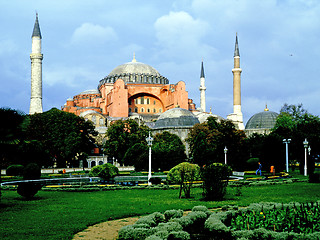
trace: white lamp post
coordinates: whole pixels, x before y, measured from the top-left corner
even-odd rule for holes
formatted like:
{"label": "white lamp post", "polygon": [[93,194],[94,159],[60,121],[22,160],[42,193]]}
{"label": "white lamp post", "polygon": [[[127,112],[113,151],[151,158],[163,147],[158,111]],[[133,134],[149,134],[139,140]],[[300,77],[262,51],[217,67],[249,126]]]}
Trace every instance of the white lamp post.
{"label": "white lamp post", "polygon": [[227,166],[227,152],[228,150],[226,146],[225,146],[224,150],[225,158],[225,163]]}
{"label": "white lamp post", "polygon": [[148,185],[151,185],[150,179],[151,177],[151,148],[153,140],[154,139],[150,136],[150,132],[149,131],[149,135],[146,139],[147,143],[149,147],[149,164],[148,179]]}
{"label": "white lamp post", "polygon": [[[305,150],[305,159],[304,172],[304,176],[307,176],[307,157],[308,143],[307,139],[305,137],[305,141],[304,139],[303,143]],[[311,152],[311,149],[310,150]]]}
{"label": "white lamp post", "polygon": [[290,143],[291,139],[283,139],[283,143],[286,144],[286,171],[288,174],[289,170],[289,166],[288,157],[289,159],[288,154],[288,144]]}

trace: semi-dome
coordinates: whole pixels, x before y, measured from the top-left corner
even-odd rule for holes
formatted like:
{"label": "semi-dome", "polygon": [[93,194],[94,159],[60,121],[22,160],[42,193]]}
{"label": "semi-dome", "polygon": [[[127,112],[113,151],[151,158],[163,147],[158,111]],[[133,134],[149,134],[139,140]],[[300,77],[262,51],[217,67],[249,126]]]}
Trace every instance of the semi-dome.
{"label": "semi-dome", "polygon": [[99,90],[95,89],[89,89],[91,90],[86,90],[80,93],[79,95],[94,94],[100,94]]}
{"label": "semi-dome", "polygon": [[269,111],[266,107],[265,111],[255,114],[249,119],[246,125],[245,129],[272,129],[275,125],[277,117],[279,114],[275,112],[271,111]]}
{"label": "semi-dome", "polygon": [[167,84],[169,83],[168,79],[160,75],[160,74],[156,69],[149,65],[139,62],[137,62],[134,57],[133,61],[118,66],[112,70],[110,74],[106,77],[100,81],[98,89],[102,85],[106,83],[113,83],[118,79],[120,78],[126,82],[124,83],[133,83],[156,84]]}
{"label": "semi-dome", "polygon": [[191,112],[185,109],[179,108],[174,108],[168,110],[161,114],[157,121],[156,122],[154,128],[157,129],[163,128],[182,127],[191,127],[195,125],[195,124],[199,122],[198,118]]}

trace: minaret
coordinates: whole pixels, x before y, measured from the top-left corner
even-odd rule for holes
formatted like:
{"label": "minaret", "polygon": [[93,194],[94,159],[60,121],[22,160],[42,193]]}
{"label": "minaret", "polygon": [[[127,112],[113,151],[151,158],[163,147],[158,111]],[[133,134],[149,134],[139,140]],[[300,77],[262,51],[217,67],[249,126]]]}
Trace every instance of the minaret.
{"label": "minaret", "polygon": [[228,116],[227,118],[231,120],[237,125],[238,129],[243,130],[244,130],[243,117],[243,115],[241,109],[241,74],[242,70],[240,67],[240,58],[237,33],[236,38],[234,56],[234,68],[232,69],[233,75],[233,113],[229,115]]}
{"label": "minaret", "polygon": [[202,60],[201,66],[200,83],[200,89],[199,87],[200,93],[200,105],[201,111],[205,112],[206,110],[206,104],[205,93],[206,89],[205,84],[205,76],[204,71],[203,62]]}
{"label": "minaret", "polygon": [[31,64],[31,94],[30,107],[29,114],[40,113],[44,112],[43,111],[42,104],[42,62],[43,56],[41,53],[41,34],[38,19],[38,14],[36,14],[36,18],[33,31],[32,38],[32,53],[30,54]]}

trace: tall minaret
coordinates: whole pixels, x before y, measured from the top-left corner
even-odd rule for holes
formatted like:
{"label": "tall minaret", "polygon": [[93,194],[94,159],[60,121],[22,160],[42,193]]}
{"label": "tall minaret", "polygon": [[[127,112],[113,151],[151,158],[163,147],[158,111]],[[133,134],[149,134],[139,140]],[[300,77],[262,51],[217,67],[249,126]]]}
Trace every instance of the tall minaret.
{"label": "tall minaret", "polygon": [[205,77],[203,63],[203,59],[201,65],[200,83],[200,89],[199,87],[200,93],[200,105],[201,111],[205,112],[206,110],[206,102],[205,93],[206,89],[205,84]]}
{"label": "tall minaret", "polygon": [[32,38],[32,53],[30,54],[31,64],[31,94],[30,107],[29,114],[40,113],[44,112],[43,111],[42,104],[42,62],[43,56],[41,53],[41,34],[38,19],[38,14],[36,14],[36,18],[33,31]]}
{"label": "tall minaret", "polygon": [[244,130],[243,117],[243,115],[241,109],[241,74],[242,70],[240,67],[240,58],[237,33],[236,38],[234,56],[234,68],[232,69],[233,75],[233,113],[229,115],[228,116],[227,118],[231,120],[237,125],[238,129],[243,130]]}

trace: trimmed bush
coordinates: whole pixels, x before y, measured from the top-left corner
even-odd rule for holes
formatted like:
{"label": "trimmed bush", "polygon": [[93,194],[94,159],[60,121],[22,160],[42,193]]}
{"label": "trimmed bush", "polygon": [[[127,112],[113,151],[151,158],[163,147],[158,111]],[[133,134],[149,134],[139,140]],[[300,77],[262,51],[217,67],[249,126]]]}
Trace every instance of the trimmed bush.
{"label": "trimmed bush", "polygon": [[164,212],[165,220],[168,221],[175,218],[181,218],[183,215],[183,210],[179,209],[180,210],[168,210]]}
{"label": "trimmed bush", "polygon": [[309,177],[309,182],[312,183],[320,183],[320,173],[312,173],[314,174],[310,174]]}
{"label": "trimmed bush", "polygon": [[151,176],[150,181],[152,185],[157,185],[161,184],[162,180],[160,177],[152,177]]}
{"label": "trimmed bush", "polygon": [[188,162],[183,162],[172,168],[167,175],[167,181],[170,183],[176,183],[180,185],[179,199],[182,195],[182,190],[184,193],[186,198],[190,197],[191,188],[194,182],[200,179],[200,167],[196,164],[192,164]]}
{"label": "trimmed bush", "polygon": [[41,186],[43,185],[30,182],[25,182],[27,183],[19,183],[17,190],[17,193],[22,196],[26,198],[31,198],[43,187]]}
{"label": "trimmed bush", "polygon": [[230,176],[232,172],[231,168],[227,165],[220,163],[214,163],[207,166],[206,165],[203,169],[202,175],[203,179],[203,183],[204,195],[207,200],[222,200],[226,193],[226,189],[228,184],[228,176]]}
{"label": "trimmed bush", "polygon": [[190,238],[190,234],[184,231],[178,231],[176,232],[172,232],[169,234],[167,239],[170,240],[189,240]]}
{"label": "trimmed bush", "polygon": [[104,180],[109,180],[115,176],[118,175],[119,171],[117,167],[109,163],[106,163],[106,164],[94,166],[89,173],[89,176],[92,177],[99,177],[103,179]]}
{"label": "trimmed bush", "polygon": [[28,180],[40,179],[41,175],[41,170],[39,166],[35,163],[30,163],[24,168],[23,173],[23,179]]}
{"label": "trimmed bush", "polygon": [[11,165],[7,168],[6,173],[6,175],[9,176],[22,176],[23,174],[23,169],[24,169],[23,165]]}

